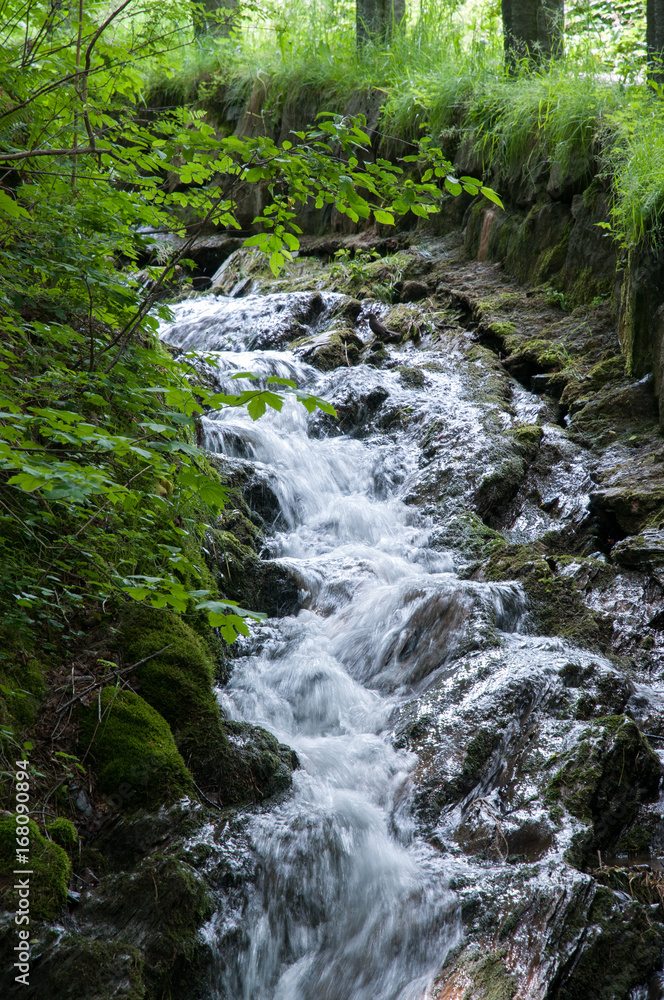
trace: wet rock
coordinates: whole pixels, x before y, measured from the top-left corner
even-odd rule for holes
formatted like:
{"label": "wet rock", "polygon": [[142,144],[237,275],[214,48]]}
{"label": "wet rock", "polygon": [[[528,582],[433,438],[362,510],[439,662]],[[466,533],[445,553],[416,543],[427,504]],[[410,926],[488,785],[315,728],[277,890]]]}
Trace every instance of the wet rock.
{"label": "wet rock", "polygon": [[614,545],[611,551],[611,557],[620,565],[647,571],[664,568],[664,530],[647,530],[638,535],[628,537]]}
{"label": "wet rock", "polygon": [[591,824],[589,829],[575,836],[568,852],[571,862],[581,869],[596,858],[598,850],[604,853],[615,848],[620,836],[635,820],[641,804],[655,799],[664,775],[662,764],[632,720],[621,715],[596,720],[591,727],[582,733],[578,744],[563,766],[551,779],[547,787],[546,796],[549,803],[560,802],[574,816]]}
{"label": "wet rock", "polygon": [[513,446],[511,452],[501,457],[495,468],[483,476],[473,496],[473,503],[479,515],[491,526],[496,527],[500,522],[501,514],[516,494],[528,467],[535,457],[542,437],[542,427],[522,425],[508,432],[508,439]]}
{"label": "wet rock", "polygon": [[212,755],[208,765],[203,790],[222,806],[237,806],[262,801],[289,789],[292,783],[292,772],[299,767],[297,755],[290,747],[280,743],[273,735],[260,727],[241,722],[226,720],[223,725],[228,741],[228,746],[219,748]]}
{"label": "wet rock", "polygon": [[162,331],[162,339],[173,346],[188,350],[252,350],[281,348],[298,337],[310,335],[325,312],[338,302],[334,296],[325,299],[319,291],[264,294],[241,297],[241,308],[236,299],[211,296],[205,298],[205,309],[197,309],[187,302],[175,308],[175,321]]}
{"label": "wet rock", "polygon": [[587,606],[577,585],[571,577],[561,572],[555,560],[546,561],[545,554],[535,546],[510,546],[493,554],[483,571],[487,579],[516,579],[520,581],[528,597],[529,615],[533,630],[544,635],[560,635],[572,641],[591,648],[606,649],[611,637],[612,625],[610,617]]}
{"label": "wet rock", "polygon": [[339,367],[348,367],[358,364],[360,359],[360,353],[365,346],[363,341],[349,328],[334,328],[320,334],[300,349],[300,357],[322,371],[331,371]]}
{"label": "wet rock", "polygon": [[[87,939],[80,934],[65,933],[51,934],[44,940],[32,939],[30,985],[21,989],[27,1000],[50,996],[63,1000],[98,1000],[111,997],[115,1000],[137,1000],[145,996],[145,980],[141,950],[122,940],[103,941]],[[10,996],[14,986],[12,964],[9,960],[3,966],[12,973],[11,978],[0,973],[0,988],[7,991],[6,996]]]}
{"label": "wet rock", "polygon": [[406,303],[415,302],[425,298],[430,294],[430,290],[427,284],[420,281],[411,280],[396,284],[395,289],[398,293],[400,303]]}
{"label": "wet rock", "polygon": [[245,607],[254,610],[262,611],[270,617],[279,617],[296,613],[300,603],[298,581],[288,567],[276,561],[261,559],[252,548],[239,542],[232,530],[210,529],[209,537],[213,558],[221,578],[224,592]]}
{"label": "wet rock", "polygon": [[77,912],[77,920],[81,926],[92,928],[95,939],[118,941],[133,951],[140,949],[148,982],[152,992],[157,992],[168,984],[173,988],[183,989],[183,979],[193,974],[198,953],[206,951],[206,945],[198,935],[198,929],[212,913],[213,904],[204,879],[192,866],[169,855],[156,853],[141,862],[132,871],[105,878],[98,887],[85,895]]}
{"label": "wet rock", "polygon": [[309,423],[309,433],[314,436],[332,434],[345,434],[355,436],[362,436],[371,433],[373,421],[385,402],[389,399],[390,393],[384,386],[378,384],[358,391],[353,388],[347,388],[341,393],[334,393],[331,399],[337,413],[337,418],[320,412],[311,416]]}

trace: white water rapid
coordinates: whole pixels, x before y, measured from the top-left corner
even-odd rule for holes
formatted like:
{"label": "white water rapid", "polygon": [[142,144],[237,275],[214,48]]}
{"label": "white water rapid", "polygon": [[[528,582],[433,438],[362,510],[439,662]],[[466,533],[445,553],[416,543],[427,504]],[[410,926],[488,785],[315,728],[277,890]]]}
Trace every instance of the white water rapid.
{"label": "white water rapid", "polygon": [[[211,451],[241,457],[270,470],[281,509],[280,528],[270,540],[272,556],[296,574],[302,597],[298,615],[268,621],[244,641],[229,684],[219,695],[228,717],[261,725],[296,750],[302,767],[295,772],[292,791],[251,817],[250,840],[259,859],[259,874],[243,912],[218,912],[208,927],[208,934],[222,942],[216,996],[225,1000],[425,1000],[448,952],[460,942],[461,922],[442,854],[416,836],[410,814],[410,776],[417,758],[390,743],[390,720],[398,706],[445,670],[473,613],[494,627],[513,630],[523,604],[515,585],[467,583],[456,577],[450,555],[430,547],[431,524],[403,499],[420,457],[405,431],[378,433],[361,440],[343,435],[309,436],[311,424],[302,405],[288,401],[280,414],[269,413],[255,424],[244,411],[228,409],[203,419],[206,447]],[[178,307],[165,336],[173,344],[206,351],[219,347],[218,368],[291,374],[302,385],[324,395],[340,385],[358,395],[379,378],[392,394],[412,403],[415,396],[398,383],[398,375],[358,366],[325,377],[287,353],[245,350],[254,337],[246,302],[208,297]],[[433,378],[433,394],[419,395],[419,406],[448,408],[456,389],[447,372]],[[215,314],[220,318],[221,333],[209,334]],[[472,409],[464,415],[472,435]],[[259,312],[264,329],[266,305]]]}

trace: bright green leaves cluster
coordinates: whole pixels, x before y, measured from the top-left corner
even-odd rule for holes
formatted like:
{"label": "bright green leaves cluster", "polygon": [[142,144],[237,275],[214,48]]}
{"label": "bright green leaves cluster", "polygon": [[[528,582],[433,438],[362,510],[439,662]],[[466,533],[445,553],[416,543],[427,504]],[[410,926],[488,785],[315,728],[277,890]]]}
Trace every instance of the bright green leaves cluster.
{"label": "bright green leaves cluster", "polygon": [[[269,408],[281,410],[285,391],[294,394],[311,412],[317,405],[334,414],[329,404],[297,389],[290,380],[271,377],[255,388],[226,395],[189,382],[195,371],[186,358],[177,362],[161,347],[133,344],[110,374],[60,369],[55,377],[33,376],[29,370],[39,361],[64,364],[65,358],[54,353],[55,340],[45,324],[41,356],[35,339],[29,361],[0,368],[0,395],[4,408],[0,413],[0,520],[5,513],[13,523],[5,535],[23,543],[18,560],[7,545],[4,562],[14,599],[25,623],[43,618],[59,629],[71,609],[97,602],[102,605],[119,594],[178,612],[203,611],[228,642],[247,632],[246,619],[262,617],[217,598],[216,585],[201,558],[202,531],[228,503],[228,494],[191,438],[198,419],[209,409],[244,406],[255,420]],[[256,380],[252,373],[244,372],[235,377]],[[27,552],[36,557],[33,564],[21,557]],[[74,345],[63,343],[64,354]]]}
{"label": "bright green leaves cluster", "polygon": [[[180,612],[205,612],[229,641],[245,630],[248,613],[222,598],[201,554],[206,529],[229,499],[196,443],[196,423],[207,410],[243,406],[253,419],[281,408],[285,394],[293,394],[308,411],[333,408],[284,379],[267,379],[235,393],[216,393],[200,385],[187,358],[176,361],[156,343],[160,302],[199,233],[211,226],[239,230],[238,205],[253,184],[267,194],[246,244],[266,254],[275,276],[300,248],[298,213],[303,205],[331,206],[352,221],[392,225],[406,212],[425,218],[438,210],[443,198],[464,190],[500,202],[479,180],[453,177],[450,164],[430,140],[421,141],[410,158],[412,168],[375,158],[363,118],[323,115],[316,126],[279,145],[264,137],[219,136],[197,108],[141,113],[140,61],[158,54],[172,26],[192,17],[187,0],[165,0],[161,4],[84,2],[80,8],[39,0],[27,4],[11,0],[0,8],[0,172],[0,498],[0,605],[7,621],[64,629],[72,610],[102,607],[121,595]],[[127,270],[151,257],[151,264],[133,277]],[[156,248],[154,234],[170,235]]]}

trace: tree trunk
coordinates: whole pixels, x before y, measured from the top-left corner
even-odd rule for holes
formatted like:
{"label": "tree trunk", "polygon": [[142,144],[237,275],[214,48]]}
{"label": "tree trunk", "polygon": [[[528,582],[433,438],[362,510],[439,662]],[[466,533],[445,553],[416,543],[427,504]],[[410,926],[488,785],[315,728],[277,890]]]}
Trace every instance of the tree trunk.
{"label": "tree trunk", "polygon": [[[208,34],[220,37],[227,37],[232,29],[237,23],[233,13],[238,5],[238,0],[197,0],[197,8],[193,14],[194,34],[198,37]],[[213,16],[206,17],[206,13]]]}
{"label": "tree trunk", "polygon": [[359,48],[370,41],[384,42],[389,39],[394,29],[402,20],[405,14],[405,0],[356,0],[357,36],[357,43]]}
{"label": "tree trunk", "polygon": [[[506,62],[509,70],[514,71],[520,60],[527,59],[539,64],[544,63],[561,54],[563,45],[564,0],[502,0],[502,14]],[[664,5],[664,0],[649,0],[649,2],[658,2]]]}
{"label": "tree trunk", "polygon": [[649,78],[661,84],[664,83],[664,0],[647,0],[647,57]]}

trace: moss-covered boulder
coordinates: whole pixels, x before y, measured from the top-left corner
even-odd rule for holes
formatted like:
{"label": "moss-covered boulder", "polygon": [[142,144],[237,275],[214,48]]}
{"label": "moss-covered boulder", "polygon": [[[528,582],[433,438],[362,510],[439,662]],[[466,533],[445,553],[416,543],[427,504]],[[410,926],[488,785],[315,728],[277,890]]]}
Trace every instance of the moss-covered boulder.
{"label": "moss-covered boulder", "polygon": [[296,613],[299,607],[299,587],[293,572],[279,563],[259,558],[255,550],[239,541],[234,532],[216,528],[209,532],[214,551],[214,557],[224,593],[245,607],[266,613],[270,617],[280,617]]}
{"label": "moss-covered boulder", "polygon": [[457,549],[463,558],[474,560],[485,559],[506,547],[507,543],[501,534],[485,525],[479,516],[470,510],[460,509],[440,519],[442,524],[436,526],[431,542],[436,549]]}
{"label": "moss-covered boulder", "polygon": [[139,663],[134,674],[140,683],[142,696],[168,723],[173,733],[178,736],[210,717],[218,719],[219,709],[213,690],[215,675],[215,664],[209,644],[181,617],[151,608],[139,606],[123,619],[117,640],[124,664]]}
{"label": "moss-covered boulder", "polygon": [[648,571],[664,568],[664,530],[647,529],[637,535],[628,537],[617,543],[611,550],[611,558],[621,566]]}
{"label": "moss-covered boulder", "polygon": [[473,497],[474,506],[482,519],[490,525],[494,525],[500,521],[500,516],[510,502],[515,497],[527,471],[528,466],[536,456],[542,436],[542,428],[537,425],[519,425],[506,433],[508,446],[498,459],[493,469],[489,471],[482,477]]}
{"label": "moss-covered boulder", "polygon": [[644,982],[659,963],[664,940],[664,927],[659,913],[655,919],[648,909],[634,901],[619,902],[614,892],[599,885],[590,905],[579,909],[577,934],[582,936],[583,946],[567,968],[562,967],[553,997],[557,1000],[614,1000],[633,996],[632,989]]}
{"label": "moss-covered boulder", "polygon": [[316,337],[303,348],[302,355],[303,359],[322,371],[331,371],[336,368],[353,366],[359,363],[361,352],[365,345],[352,328],[343,326],[328,330]]}
{"label": "moss-covered boulder", "polygon": [[106,687],[90,706],[79,711],[79,744],[81,756],[89,749],[100,790],[113,798],[118,807],[127,808],[168,804],[193,791],[192,780],[166,721],[144,698],[131,691],[118,691],[113,687]]}
{"label": "moss-covered boulder", "polygon": [[[32,919],[53,919],[65,904],[71,870],[70,860],[65,850],[57,844],[45,838],[34,821],[29,819],[28,827],[29,845],[30,875],[25,876],[29,881],[29,908]],[[0,902],[4,908],[16,911],[20,905],[15,883],[22,877],[12,874],[16,865],[16,816],[8,816],[0,819]]]}
{"label": "moss-covered boulder", "polygon": [[34,949],[30,978],[30,986],[24,995],[31,1000],[37,997],[51,997],[60,1000],[144,1000],[146,993],[143,971],[143,960],[140,950],[121,940],[100,941],[87,939],[81,935],[65,934],[45,950]]}
{"label": "moss-covered boulder", "polygon": [[135,674],[141,686],[142,696],[168,723],[182,757],[198,781],[208,782],[210,761],[228,746],[217,700],[214,693],[215,666],[210,647],[204,638],[180,617],[140,607],[124,620],[117,639],[124,661],[129,663],[149,659],[137,667]]}

